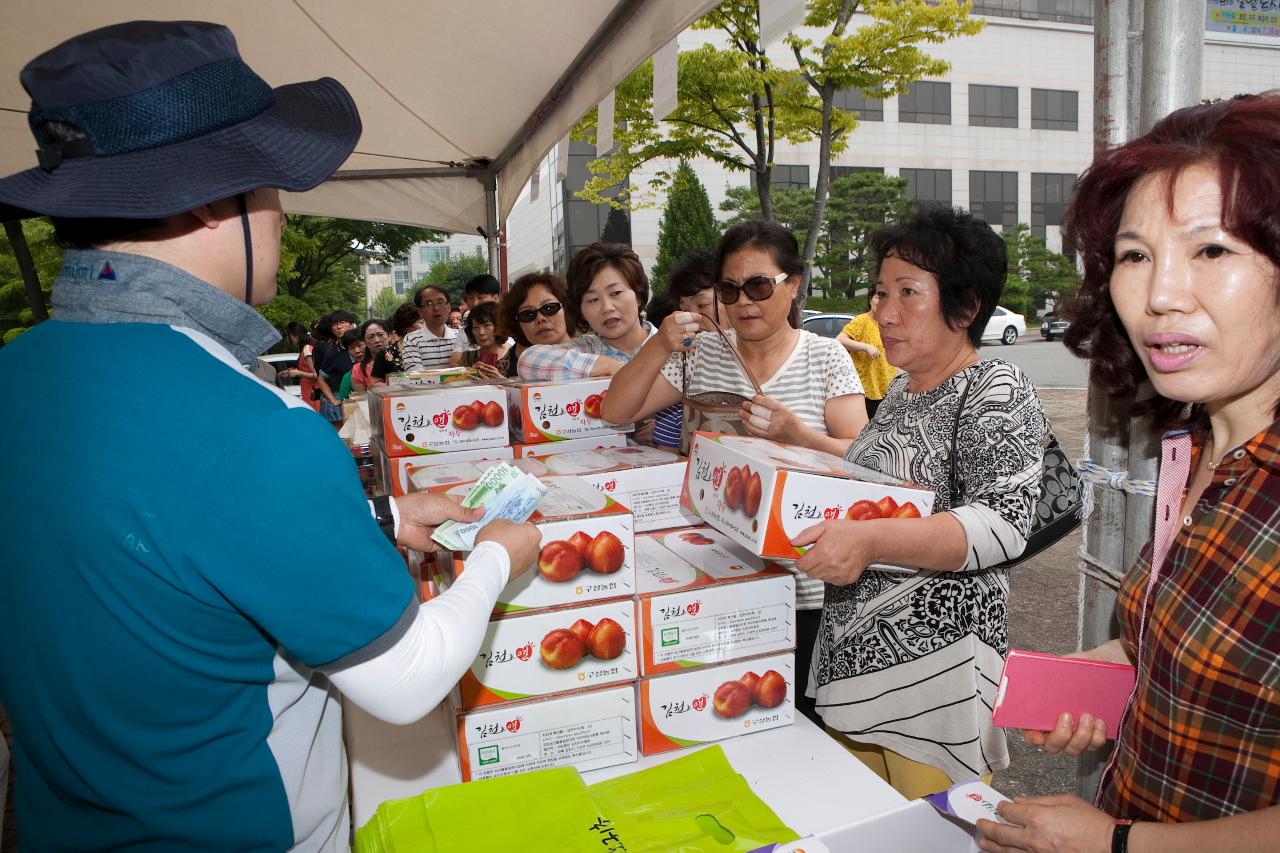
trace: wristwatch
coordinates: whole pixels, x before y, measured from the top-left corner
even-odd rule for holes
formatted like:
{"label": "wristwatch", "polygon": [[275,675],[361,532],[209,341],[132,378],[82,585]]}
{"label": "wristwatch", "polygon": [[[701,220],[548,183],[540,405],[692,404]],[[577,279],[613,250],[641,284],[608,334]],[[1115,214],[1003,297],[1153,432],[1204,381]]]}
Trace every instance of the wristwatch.
{"label": "wristwatch", "polygon": [[395,543],[395,516],[392,509],[392,497],[384,495],[376,496],[370,500],[371,509],[377,522],[390,542]]}

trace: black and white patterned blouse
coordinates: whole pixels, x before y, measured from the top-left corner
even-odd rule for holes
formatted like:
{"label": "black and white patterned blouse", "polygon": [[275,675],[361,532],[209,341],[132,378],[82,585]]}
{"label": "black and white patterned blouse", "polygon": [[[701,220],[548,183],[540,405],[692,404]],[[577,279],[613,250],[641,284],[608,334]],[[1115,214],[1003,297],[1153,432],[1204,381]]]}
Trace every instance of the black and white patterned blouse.
{"label": "black and white patterned blouse", "polygon": [[[816,686],[817,708],[827,725],[857,741],[874,744],[938,768],[958,782],[1008,765],[1004,732],[991,726],[992,704],[1007,647],[1007,572],[990,567],[1022,552],[1040,489],[1046,419],[1032,384],[1016,366],[995,359],[964,368],[934,390],[908,393],[906,374],[895,378],[874,418],[848,449],[849,461],[932,488],[937,496],[933,511],[950,511],[964,528],[969,548],[962,570],[901,575],[867,570],[854,585],[828,586],[811,683]],[[961,495],[950,495],[950,461],[956,414],[966,383],[970,385],[958,432],[956,462]]]}

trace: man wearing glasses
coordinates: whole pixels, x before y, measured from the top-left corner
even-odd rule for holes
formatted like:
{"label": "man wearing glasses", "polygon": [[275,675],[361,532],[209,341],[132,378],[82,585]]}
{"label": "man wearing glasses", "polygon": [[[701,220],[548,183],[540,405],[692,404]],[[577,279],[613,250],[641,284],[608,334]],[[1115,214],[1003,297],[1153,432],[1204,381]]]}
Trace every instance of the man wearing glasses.
{"label": "man wearing glasses", "polygon": [[414,302],[426,324],[425,328],[414,331],[405,337],[401,347],[403,366],[404,371],[432,370],[448,367],[458,330],[447,326],[451,305],[447,294],[439,288],[427,285],[415,292]]}

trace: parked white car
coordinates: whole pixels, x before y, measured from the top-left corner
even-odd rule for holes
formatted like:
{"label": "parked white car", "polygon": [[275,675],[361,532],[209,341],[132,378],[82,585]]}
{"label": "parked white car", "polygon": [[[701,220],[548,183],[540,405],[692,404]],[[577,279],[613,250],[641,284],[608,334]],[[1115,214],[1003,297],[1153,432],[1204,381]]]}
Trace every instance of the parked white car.
{"label": "parked white car", "polygon": [[1005,345],[1015,344],[1020,336],[1026,333],[1026,322],[1024,316],[1013,312],[1003,307],[997,306],[984,331],[982,338],[983,342],[991,342],[998,341]]}
{"label": "parked white car", "polygon": [[[283,353],[281,354],[272,354],[261,356],[261,360],[271,365],[278,371],[287,368],[292,368],[296,366],[299,357],[299,353]],[[275,381],[276,385],[294,396],[301,397],[300,381],[296,376],[288,378],[277,376]]]}

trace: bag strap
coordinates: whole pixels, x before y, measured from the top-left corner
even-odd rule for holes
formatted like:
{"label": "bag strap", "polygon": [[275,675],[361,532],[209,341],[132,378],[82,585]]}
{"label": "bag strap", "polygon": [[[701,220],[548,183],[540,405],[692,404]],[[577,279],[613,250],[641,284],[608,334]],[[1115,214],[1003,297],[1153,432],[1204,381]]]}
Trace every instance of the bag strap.
{"label": "bag strap", "polygon": [[957,409],[953,429],[949,454],[949,501],[954,505],[948,508],[954,508],[959,494],[959,486],[957,472],[957,458],[958,432],[962,415],[965,407],[972,382],[972,376],[966,381]]}
{"label": "bag strap", "polygon": [[742,359],[734,343],[730,340],[725,332],[714,318],[704,315],[712,323],[731,354],[747,378],[757,395],[763,395],[760,384]]}

